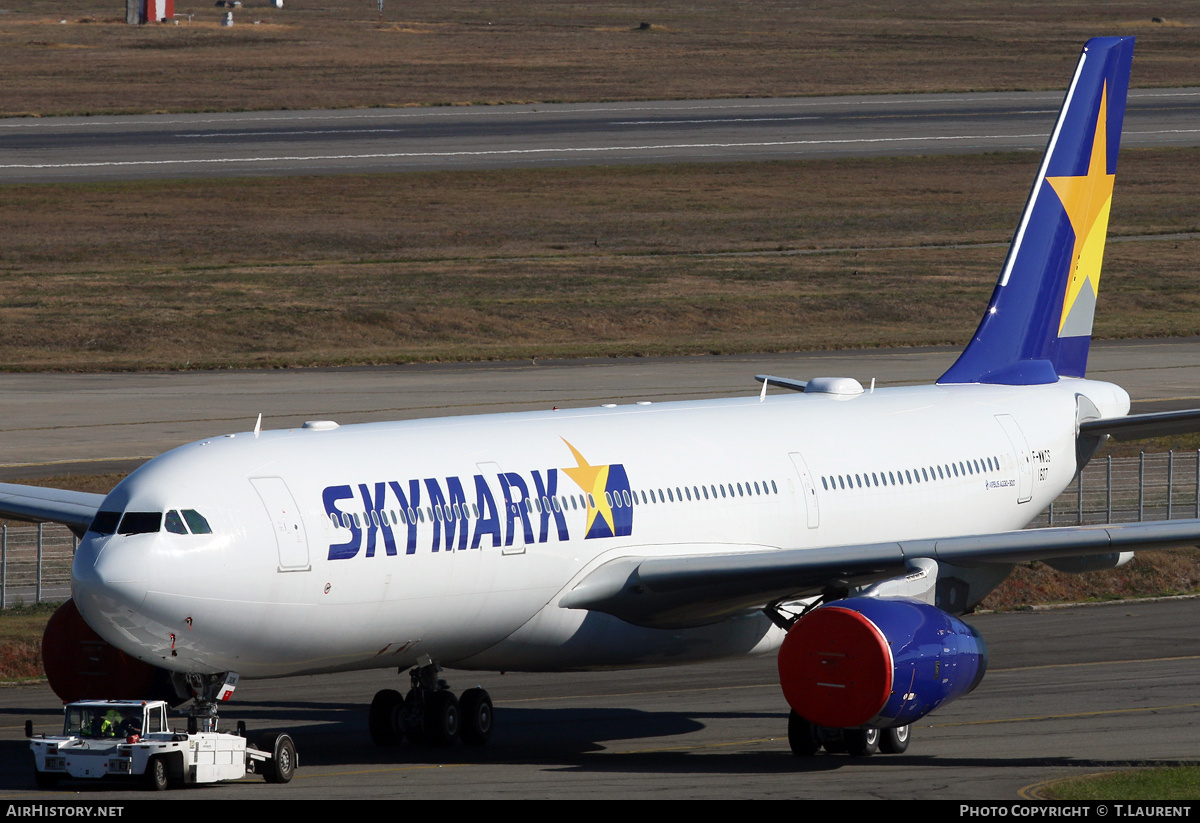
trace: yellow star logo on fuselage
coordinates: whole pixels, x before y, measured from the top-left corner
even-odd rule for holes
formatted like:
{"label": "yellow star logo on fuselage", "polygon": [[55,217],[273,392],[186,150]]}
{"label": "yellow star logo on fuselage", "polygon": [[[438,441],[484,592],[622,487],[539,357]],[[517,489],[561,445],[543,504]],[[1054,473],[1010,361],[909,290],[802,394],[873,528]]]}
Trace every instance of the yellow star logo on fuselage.
{"label": "yellow star logo on fuselage", "polygon": [[564,438],[563,442],[567,445],[577,462],[577,466],[562,469],[587,494],[588,506],[585,534],[590,534],[597,515],[602,517],[611,532],[615,531],[613,514],[605,495],[608,481],[609,465],[597,466],[590,465],[577,449]]}
{"label": "yellow star logo on fuselage", "polygon": [[1093,296],[1097,294],[1115,176],[1107,171],[1108,150],[1107,131],[1107,83],[1102,93],[1088,168],[1085,175],[1046,178],[1063,205],[1075,235],[1069,274],[1059,329],[1062,331],[1072,307],[1085,284],[1090,283]]}

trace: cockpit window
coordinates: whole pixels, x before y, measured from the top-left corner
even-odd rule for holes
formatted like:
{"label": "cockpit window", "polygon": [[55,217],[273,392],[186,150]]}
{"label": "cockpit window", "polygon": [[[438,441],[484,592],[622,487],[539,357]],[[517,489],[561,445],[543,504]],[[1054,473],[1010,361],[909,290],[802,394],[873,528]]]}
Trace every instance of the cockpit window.
{"label": "cockpit window", "polygon": [[164,527],[167,532],[175,534],[186,534],[188,533],[183,520],[178,512],[174,510],[171,510],[166,513],[164,521]]}
{"label": "cockpit window", "polygon": [[121,512],[105,511],[98,511],[89,527],[89,531],[97,533],[101,535],[109,535],[115,533],[121,516]]}
{"label": "cockpit window", "polygon": [[158,532],[161,526],[162,518],[162,512],[127,512],[122,519],[118,531],[121,535],[126,535]]}
{"label": "cockpit window", "polygon": [[189,528],[193,534],[211,534],[212,531],[206,519],[198,512],[194,510],[186,509],[182,511],[183,517],[186,521]]}

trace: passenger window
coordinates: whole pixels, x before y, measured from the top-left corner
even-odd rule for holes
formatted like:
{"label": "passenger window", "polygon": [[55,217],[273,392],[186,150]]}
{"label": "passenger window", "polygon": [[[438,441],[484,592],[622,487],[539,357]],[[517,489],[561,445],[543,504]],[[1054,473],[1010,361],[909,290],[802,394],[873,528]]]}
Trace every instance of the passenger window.
{"label": "passenger window", "polygon": [[178,512],[174,510],[171,510],[166,513],[164,524],[167,532],[175,534],[188,534],[183,521]]}

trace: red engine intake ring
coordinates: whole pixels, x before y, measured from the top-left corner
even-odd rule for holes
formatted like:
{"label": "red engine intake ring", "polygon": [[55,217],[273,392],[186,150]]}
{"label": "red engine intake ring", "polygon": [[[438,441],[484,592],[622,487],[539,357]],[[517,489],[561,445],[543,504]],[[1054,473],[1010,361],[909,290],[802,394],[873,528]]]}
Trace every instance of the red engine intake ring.
{"label": "red engine intake ring", "polygon": [[873,622],[858,612],[834,606],[827,606],[810,612],[791,627],[781,646],[778,656],[780,681],[786,700],[793,710],[812,723],[835,728],[852,728],[866,724],[878,715],[891,693],[893,676],[893,657],[885,637]]}
{"label": "red engine intake ring", "polygon": [[84,699],[124,699],[132,695],[143,696],[154,694],[157,669],[122,652],[102,639],[86,624],[72,600],[67,600],[51,617],[44,632],[42,646],[43,665],[51,688],[59,698],[66,702]]}

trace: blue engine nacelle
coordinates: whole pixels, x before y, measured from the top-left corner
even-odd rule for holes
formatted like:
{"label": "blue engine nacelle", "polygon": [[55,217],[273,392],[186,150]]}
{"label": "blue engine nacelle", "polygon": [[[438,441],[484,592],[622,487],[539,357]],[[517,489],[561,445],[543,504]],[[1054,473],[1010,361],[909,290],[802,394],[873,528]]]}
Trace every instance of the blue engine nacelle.
{"label": "blue engine nacelle", "polygon": [[833,602],[807,613],[790,628],[778,654],[780,681],[787,703],[801,716],[815,725],[839,728],[870,726],[885,728],[910,724],[944,704],[974,689],[985,675],[987,654],[984,640],[971,626],[927,603],[905,599],[858,597]]}

